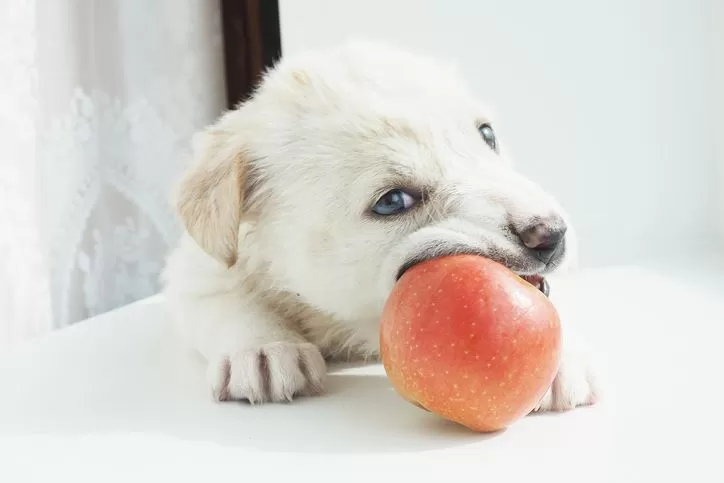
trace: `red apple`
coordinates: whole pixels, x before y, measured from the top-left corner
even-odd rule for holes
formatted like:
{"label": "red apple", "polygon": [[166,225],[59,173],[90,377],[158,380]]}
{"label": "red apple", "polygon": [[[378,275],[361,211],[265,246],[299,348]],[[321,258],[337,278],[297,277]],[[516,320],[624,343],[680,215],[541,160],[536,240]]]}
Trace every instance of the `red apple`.
{"label": "red apple", "polygon": [[393,289],[384,309],[381,322],[381,353],[385,369],[394,387],[406,400],[476,431],[489,432],[507,427],[533,410],[550,386],[558,369],[561,338],[558,314],[546,296],[535,287],[501,264],[482,257],[470,255],[458,255],[429,260],[414,266],[406,272]]}

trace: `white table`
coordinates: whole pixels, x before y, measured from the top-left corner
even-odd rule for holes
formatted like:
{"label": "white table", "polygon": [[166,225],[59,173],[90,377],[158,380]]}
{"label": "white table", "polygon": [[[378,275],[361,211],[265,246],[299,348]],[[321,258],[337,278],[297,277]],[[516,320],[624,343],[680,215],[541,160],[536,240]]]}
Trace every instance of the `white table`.
{"label": "white table", "polygon": [[590,271],[552,286],[565,299],[560,311],[583,321],[583,330],[603,355],[609,396],[598,406],[562,414],[529,416],[504,432],[492,436],[476,435],[414,407],[395,395],[379,366],[333,369],[326,396],[283,405],[251,406],[239,403],[214,404],[203,381],[203,367],[174,343],[161,298],[155,297],[46,336],[0,358],[0,481],[127,481],[132,477],[138,481],[275,481],[292,477],[296,481],[392,481],[391,473],[400,473],[397,481],[440,481],[452,478],[486,482],[509,481],[656,481],[659,476],[676,481],[722,481],[722,374],[724,370],[724,269],[706,266],[666,271],[625,267]]}

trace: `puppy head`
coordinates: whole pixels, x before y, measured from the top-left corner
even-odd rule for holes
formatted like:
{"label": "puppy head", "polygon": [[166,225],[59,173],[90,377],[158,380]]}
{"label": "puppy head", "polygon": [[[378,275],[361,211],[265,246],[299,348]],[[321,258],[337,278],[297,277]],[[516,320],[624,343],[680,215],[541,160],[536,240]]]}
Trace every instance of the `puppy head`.
{"label": "puppy head", "polygon": [[347,320],[377,316],[396,279],[411,265],[427,258],[454,253],[474,253],[494,258],[520,274],[542,276],[560,267],[572,252],[574,239],[564,212],[548,194],[512,169],[490,112],[472,97],[453,69],[379,45],[353,44],[331,51],[285,60],[269,73],[253,98],[236,110],[229,113],[203,135],[198,163],[190,169],[181,187],[178,208],[188,231],[205,251],[229,267],[238,260],[255,260],[253,269],[265,272],[274,289],[298,293],[308,304]]}

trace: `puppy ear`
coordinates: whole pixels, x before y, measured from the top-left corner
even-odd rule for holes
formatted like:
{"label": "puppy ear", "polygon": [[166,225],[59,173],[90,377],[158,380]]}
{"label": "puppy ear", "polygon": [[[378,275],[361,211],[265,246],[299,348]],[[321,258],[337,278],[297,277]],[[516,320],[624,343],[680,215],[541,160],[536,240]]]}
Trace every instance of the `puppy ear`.
{"label": "puppy ear", "polygon": [[238,233],[243,211],[245,185],[247,170],[247,155],[241,146],[235,146],[232,140],[232,134],[218,125],[198,135],[195,143],[196,161],[183,177],[176,194],[176,208],[188,233],[205,252],[230,267],[237,263]]}

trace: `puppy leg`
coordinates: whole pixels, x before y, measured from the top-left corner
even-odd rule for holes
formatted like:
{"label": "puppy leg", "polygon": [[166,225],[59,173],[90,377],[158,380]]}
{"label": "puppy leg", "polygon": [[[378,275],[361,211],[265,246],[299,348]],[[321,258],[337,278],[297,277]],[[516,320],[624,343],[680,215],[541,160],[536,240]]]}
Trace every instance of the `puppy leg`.
{"label": "puppy leg", "polygon": [[577,407],[595,404],[600,396],[600,388],[589,353],[580,343],[573,340],[563,341],[563,351],[558,372],[551,387],[533,411],[564,411]]}
{"label": "puppy leg", "polygon": [[326,371],[326,364],[318,348],[304,339],[301,335],[276,315],[237,293],[220,294],[200,296],[187,294],[179,297],[171,296],[170,305],[173,309],[173,315],[187,342],[204,356],[208,363],[207,378],[215,398],[220,401],[231,400],[247,400],[252,403],[291,401],[296,395],[312,395],[322,392]]}

